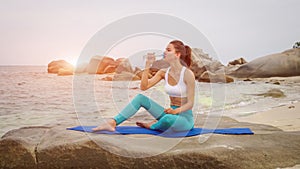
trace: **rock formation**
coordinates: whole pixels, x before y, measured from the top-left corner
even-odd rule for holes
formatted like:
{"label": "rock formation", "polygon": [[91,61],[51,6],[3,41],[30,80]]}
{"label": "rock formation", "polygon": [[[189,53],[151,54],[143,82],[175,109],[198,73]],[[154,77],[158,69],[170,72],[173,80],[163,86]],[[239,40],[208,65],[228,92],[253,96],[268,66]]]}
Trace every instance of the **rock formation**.
{"label": "rock formation", "polygon": [[193,48],[192,51],[192,58],[193,64],[191,65],[191,69],[194,73],[195,74],[195,78],[200,82],[210,82],[217,83],[215,82],[227,83],[232,82],[235,80],[234,79],[225,74],[225,66],[220,63],[219,61],[215,60],[214,60],[202,51],[202,49],[197,48]]}
{"label": "rock formation", "polygon": [[72,75],[74,70],[74,69],[73,65],[72,65],[64,60],[56,60],[58,61],[53,61],[48,64],[48,73],[52,73],[62,75]]}
{"label": "rock formation", "polygon": [[270,90],[264,93],[256,94],[252,94],[254,95],[268,97],[278,98],[285,97],[287,96],[285,95],[284,92],[279,89],[270,89]]}
{"label": "rock formation", "polygon": [[242,65],[248,62],[243,58],[238,58],[240,59],[235,59],[234,61],[230,61],[228,64],[228,66],[237,65]]}
{"label": "rock formation", "polygon": [[113,66],[115,67],[117,66],[115,60],[112,58],[105,56],[96,56],[92,57],[89,63],[87,68],[87,72],[90,74],[103,74],[107,73],[111,71],[111,70],[106,68],[109,66]]}
{"label": "rock formation", "polygon": [[[109,74],[114,73],[114,75],[108,75],[101,79],[106,81],[119,80],[140,80],[142,75],[143,70],[134,71],[128,58],[119,58],[116,60],[110,57],[104,56],[93,56],[88,64],[82,64],[77,66],[75,72],[78,73],[82,73],[86,72],[90,74]],[[214,60],[206,54],[199,48],[194,48],[192,51],[192,61],[191,69],[194,73],[197,80],[201,82],[224,82],[228,83],[233,81],[233,79],[224,74],[225,66],[218,61]],[[154,62],[150,69],[149,74],[149,78],[153,77],[157,72],[158,70],[166,68],[170,66],[167,62],[162,59]],[[72,75],[74,70],[70,71],[63,66],[60,71],[56,70],[57,75]]]}
{"label": "rock formation", "polygon": [[192,51],[192,60],[194,64],[198,65],[199,68],[205,67],[205,69],[213,73],[217,72],[218,70],[223,69],[224,65],[220,62],[216,60],[212,59],[214,58],[209,57],[209,55],[204,53],[201,48],[193,48]]}
{"label": "rock formation", "polygon": [[[153,136],[145,135],[141,136],[135,135],[126,136],[97,134],[66,130],[66,126],[48,127],[28,127],[10,131],[3,136],[0,141],[0,168],[39,168],[43,169],[62,168],[161,168],[203,168],[246,169],[251,168],[260,169],[269,169],[290,167],[300,163],[300,132],[284,132],[277,128],[265,125],[245,123],[241,123],[229,118],[223,117],[220,121],[218,128],[241,127],[249,127],[254,131],[255,135],[234,135],[206,134],[207,141],[199,143],[199,136],[185,138],[181,140],[169,150],[155,156],[145,157],[148,154],[159,152],[163,149],[164,145],[174,139],[169,140],[158,136]],[[139,142],[147,141],[148,137],[155,137],[155,140],[163,144],[159,145],[139,146],[135,144],[126,144],[128,140]],[[196,123],[200,127],[204,124],[204,120]],[[117,154],[123,154],[123,156],[115,155]],[[155,148],[148,148],[152,146]]]}
{"label": "rock formation", "polygon": [[236,70],[230,73],[229,75],[242,78],[257,78],[278,77],[299,76],[300,74],[300,49],[294,48],[296,49],[293,49],[287,50],[281,53],[273,54],[261,57],[243,65]]}
{"label": "rock formation", "polygon": [[133,73],[133,69],[132,68],[131,63],[130,63],[128,58],[118,58],[116,61],[117,68],[116,68],[115,72],[119,74],[123,72],[126,72]]}

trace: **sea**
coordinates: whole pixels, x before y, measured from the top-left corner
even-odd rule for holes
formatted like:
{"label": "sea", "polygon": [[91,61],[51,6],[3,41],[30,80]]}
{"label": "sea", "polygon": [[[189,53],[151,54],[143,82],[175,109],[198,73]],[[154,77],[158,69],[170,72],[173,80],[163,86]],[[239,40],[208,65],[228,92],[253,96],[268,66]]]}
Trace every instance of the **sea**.
{"label": "sea", "polygon": [[[157,102],[162,106],[168,108],[170,103],[169,99],[163,89],[164,81],[160,82],[152,88],[146,91],[141,91],[139,88],[140,81],[106,81],[102,80],[106,75],[79,74],[68,76],[59,76],[47,73],[47,66],[0,66],[0,137],[8,131],[22,127],[33,126],[55,126],[59,125],[70,126],[78,124],[89,125],[96,125],[102,118],[112,117],[122,110],[137,94],[144,94]],[[201,117],[201,115],[228,116],[233,118],[241,116],[246,116],[264,111],[280,106],[286,105],[300,101],[300,84],[291,82],[278,82],[281,84],[268,83],[264,81],[234,81],[236,82],[226,84],[222,83],[210,83],[196,82],[195,93],[195,101],[193,113]],[[283,92],[285,96],[277,98],[259,95],[273,89],[277,89]],[[150,120],[151,116],[143,109],[134,116],[133,120]]]}

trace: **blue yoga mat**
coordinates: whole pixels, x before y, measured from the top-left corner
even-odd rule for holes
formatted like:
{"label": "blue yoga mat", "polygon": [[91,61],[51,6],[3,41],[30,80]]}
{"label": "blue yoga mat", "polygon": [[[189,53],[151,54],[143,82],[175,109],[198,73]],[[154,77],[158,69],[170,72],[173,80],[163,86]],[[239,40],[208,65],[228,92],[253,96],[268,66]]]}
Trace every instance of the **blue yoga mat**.
{"label": "blue yoga mat", "polygon": [[210,133],[221,134],[243,135],[246,135],[244,134],[250,135],[255,134],[248,128],[229,128],[213,129],[197,128],[193,128],[192,130],[184,132],[179,132],[169,131],[163,132],[155,130],[148,129],[136,126],[118,126],[116,127],[116,131],[112,132],[108,131],[101,131],[93,132],[92,129],[93,128],[97,126],[75,126],[77,127],[67,128],[67,130],[73,130],[77,131],[94,133],[99,134],[124,134],[122,135],[131,134],[143,134],[158,135],[158,136],[174,138],[181,137],[188,137],[197,135]]}

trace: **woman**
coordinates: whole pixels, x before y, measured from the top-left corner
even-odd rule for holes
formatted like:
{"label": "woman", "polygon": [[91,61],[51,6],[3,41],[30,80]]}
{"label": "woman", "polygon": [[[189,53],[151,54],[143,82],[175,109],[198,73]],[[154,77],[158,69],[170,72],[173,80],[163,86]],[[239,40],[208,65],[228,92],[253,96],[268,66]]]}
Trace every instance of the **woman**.
{"label": "woman", "polygon": [[150,129],[164,131],[170,128],[174,131],[186,131],[192,129],[194,126],[194,121],[192,111],[194,102],[195,86],[195,78],[193,72],[188,68],[191,64],[191,48],[180,41],[174,40],[169,43],[164,53],[164,60],[170,64],[169,68],[165,70],[161,69],[150,79],[148,79],[149,68],[150,68],[155,59],[154,55],[148,55],[144,72],[143,72],[140,86],[141,90],[147,90],[163,79],[165,80],[165,89],[170,98],[171,107],[165,109],[154,101],[147,97],[141,94],[139,94],[117,115],[112,119],[109,119],[104,123],[95,128],[91,129],[94,131],[104,130],[115,131],[116,126],[132,116],[143,106],[156,120],[150,123],[136,122],[138,126]]}

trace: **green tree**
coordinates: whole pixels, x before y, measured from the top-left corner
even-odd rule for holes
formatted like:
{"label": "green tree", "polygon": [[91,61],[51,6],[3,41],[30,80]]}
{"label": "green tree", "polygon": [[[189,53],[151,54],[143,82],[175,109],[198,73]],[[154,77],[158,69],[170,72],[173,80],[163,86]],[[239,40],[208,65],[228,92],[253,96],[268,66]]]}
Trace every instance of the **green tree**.
{"label": "green tree", "polygon": [[295,42],[295,44],[294,44],[293,48],[300,48],[300,42]]}

